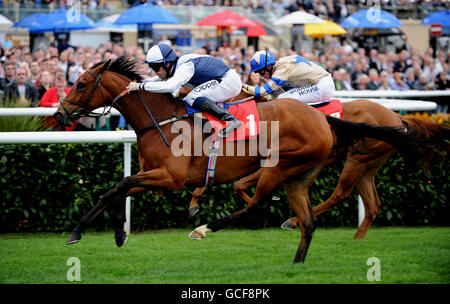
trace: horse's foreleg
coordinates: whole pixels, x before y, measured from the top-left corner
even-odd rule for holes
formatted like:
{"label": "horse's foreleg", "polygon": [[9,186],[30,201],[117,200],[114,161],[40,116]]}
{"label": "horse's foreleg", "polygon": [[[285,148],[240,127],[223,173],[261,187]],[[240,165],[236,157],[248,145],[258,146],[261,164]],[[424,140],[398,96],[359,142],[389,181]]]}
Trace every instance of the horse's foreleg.
{"label": "horse's foreleg", "polygon": [[156,170],[144,171],[140,171],[137,175],[125,177],[117,187],[118,190],[115,197],[111,197],[111,200],[115,200],[116,213],[115,220],[116,223],[115,228],[115,234],[116,246],[121,247],[127,239],[127,233],[123,230],[126,218],[125,209],[125,198],[129,195],[148,190],[149,188],[156,187],[169,187],[173,189],[182,188],[175,181],[174,177],[165,169],[154,169]]}
{"label": "horse's foreleg", "polygon": [[201,239],[205,237],[207,232],[211,231],[214,232],[219,230],[223,228],[233,222],[237,220],[242,216],[248,213],[257,209],[257,203],[266,197],[283,181],[281,172],[274,168],[264,168],[256,186],[256,190],[251,202],[243,209],[239,211],[233,213],[223,218],[219,219],[213,221],[208,224],[198,227],[193,231],[188,236],[194,239]]}
{"label": "horse's foreleg", "polygon": [[197,188],[193,191],[191,201],[189,207],[189,216],[191,217],[195,215],[199,210],[199,206],[198,202],[199,200],[206,190],[206,187],[201,187]]}
{"label": "horse's foreleg", "polygon": [[[237,181],[234,187],[234,194],[242,198],[247,204],[251,204],[252,198],[245,193],[245,189],[255,185],[258,181],[261,174],[261,169],[254,173]],[[192,196],[189,207],[189,216],[192,217],[198,212],[199,208],[198,202],[199,200],[206,190],[206,187],[200,187],[202,188],[197,188],[193,191]]]}
{"label": "horse's foreleg", "polygon": [[125,200],[128,190],[132,188],[134,184],[132,179],[129,177],[125,177],[116,187],[110,190],[104,195],[99,203],[83,217],[81,219],[79,223],[72,232],[67,241],[67,244],[72,244],[78,242],[81,238],[81,232],[91,223],[93,219],[107,207],[112,204],[116,209],[116,213],[114,217],[115,221],[116,237],[116,244],[120,247],[126,240],[126,234],[123,230],[123,224],[125,220]]}
{"label": "horse's foreleg", "polygon": [[67,245],[71,244],[76,243],[81,240],[81,233],[95,217],[105,209],[108,205],[103,199],[99,203],[84,216],[81,219],[77,226],[74,228],[66,242]]}
{"label": "horse's foreleg", "polygon": [[252,201],[252,197],[251,197],[245,193],[246,189],[255,185],[256,185],[261,175],[261,173],[263,169],[259,169],[259,170],[250,175],[239,180],[234,186],[234,194],[239,196],[249,205]]}
{"label": "horse's foreleg", "polygon": [[95,217],[112,203],[116,207],[115,224],[116,234],[115,232],[116,243],[120,248],[126,240],[126,234],[123,230],[123,226],[125,221],[125,199],[128,195],[147,190],[152,187],[162,188],[177,189],[181,188],[184,182],[182,178],[176,177],[172,175],[164,168],[160,168],[148,171],[142,171],[137,174],[123,178],[121,182],[114,188],[110,190],[104,195],[99,203],[81,219],[79,223],[72,232],[66,244],[70,244],[78,242],[81,238],[81,231],[86,228]]}

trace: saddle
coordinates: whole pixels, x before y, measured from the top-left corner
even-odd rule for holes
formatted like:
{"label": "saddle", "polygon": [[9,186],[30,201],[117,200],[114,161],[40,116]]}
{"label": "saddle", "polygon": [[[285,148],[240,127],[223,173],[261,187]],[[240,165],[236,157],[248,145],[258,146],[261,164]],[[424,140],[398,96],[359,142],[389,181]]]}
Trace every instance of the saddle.
{"label": "saddle", "polygon": [[330,100],[320,104],[314,105],[312,105],[313,107],[327,115],[329,115],[340,119],[344,119],[343,116],[343,105],[341,101],[337,99],[330,99]]}

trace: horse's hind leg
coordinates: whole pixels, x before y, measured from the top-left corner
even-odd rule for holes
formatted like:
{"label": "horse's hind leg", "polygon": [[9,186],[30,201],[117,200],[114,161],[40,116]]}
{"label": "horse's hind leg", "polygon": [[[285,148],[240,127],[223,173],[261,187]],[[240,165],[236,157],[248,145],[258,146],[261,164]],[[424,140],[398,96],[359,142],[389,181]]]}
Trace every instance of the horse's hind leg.
{"label": "horse's hind leg", "polygon": [[354,238],[359,239],[363,238],[369,229],[375,218],[381,205],[381,204],[375,185],[375,177],[378,171],[384,164],[389,158],[392,154],[388,154],[378,159],[377,165],[373,167],[362,175],[356,186],[356,188],[363,201],[364,206],[365,210],[365,215],[363,221],[355,234]]}
{"label": "horse's hind leg", "polygon": [[338,204],[343,202],[347,198],[349,197],[355,186],[358,181],[363,173],[367,170],[366,164],[362,163],[361,161],[355,160],[350,157],[349,156],[346,160],[343,170],[339,178],[337,187],[333,192],[331,196],[324,202],[318,205],[313,208],[315,215],[319,215],[327,211]]}
{"label": "horse's hind leg", "polygon": [[356,239],[360,239],[364,237],[374,220],[378,212],[378,210],[381,204],[376,190],[374,182],[374,178],[375,174],[367,174],[363,176],[356,186],[364,204],[365,213],[364,218],[356,233],[354,237]]}
{"label": "horse's hind leg", "polygon": [[[324,202],[314,207],[313,211],[316,216],[321,214],[333,207],[344,201],[351,193],[355,185],[358,181],[360,177],[366,170],[366,165],[358,161],[352,159],[349,156],[346,161],[342,172],[339,178],[337,186],[331,196]],[[281,227],[285,229],[292,230],[298,225],[297,217],[293,217],[284,222]]]}
{"label": "horse's hind leg", "polygon": [[308,195],[308,189],[320,170],[317,167],[301,175],[291,178],[284,183],[284,185],[289,202],[292,209],[295,213],[300,224],[301,238],[300,243],[293,263],[304,262],[314,232],[316,227],[316,217],[313,212]]}

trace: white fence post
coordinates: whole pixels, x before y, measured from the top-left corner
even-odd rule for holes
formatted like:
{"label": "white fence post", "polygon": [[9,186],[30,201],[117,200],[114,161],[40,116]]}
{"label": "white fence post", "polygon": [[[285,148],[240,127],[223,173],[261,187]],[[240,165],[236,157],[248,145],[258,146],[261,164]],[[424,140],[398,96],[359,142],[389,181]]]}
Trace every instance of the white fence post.
{"label": "white fence post", "polygon": [[[124,177],[130,176],[131,174],[131,143],[124,143]],[[126,202],[126,210],[125,208],[126,216],[126,220],[124,224],[124,230],[129,236],[131,229],[130,231],[131,221],[131,197],[127,195]]]}
{"label": "white fence post", "polygon": [[358,227],[360,227],[365,216],[365,211],[363,201],[360,195],[358,195]]}

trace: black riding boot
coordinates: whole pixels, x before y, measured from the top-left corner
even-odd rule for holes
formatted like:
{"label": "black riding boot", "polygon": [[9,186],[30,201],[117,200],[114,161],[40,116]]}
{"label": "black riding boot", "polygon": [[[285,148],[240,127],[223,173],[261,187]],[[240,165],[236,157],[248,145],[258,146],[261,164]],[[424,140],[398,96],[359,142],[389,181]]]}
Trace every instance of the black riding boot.
{"label": "black riding boot", "polygon": [[233,130],[238,128],[243,123],[233,115],[222,108],[214,102],[206,98],[205,98],[200,106],[200,110],[214,116],[218,119],[222,121],[229,121],[228,126],[220,131],[219,135],[223,137],[227,137]]}

